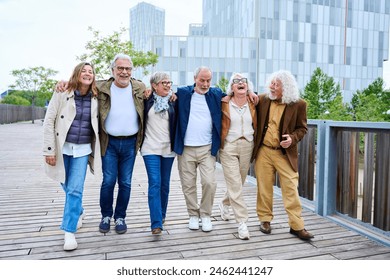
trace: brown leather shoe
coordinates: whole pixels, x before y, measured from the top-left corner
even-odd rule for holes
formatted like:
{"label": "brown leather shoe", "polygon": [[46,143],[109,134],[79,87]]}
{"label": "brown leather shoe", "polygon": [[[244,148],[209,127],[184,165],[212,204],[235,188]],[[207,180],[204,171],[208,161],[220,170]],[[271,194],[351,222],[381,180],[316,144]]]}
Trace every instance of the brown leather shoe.
{"label": "brown leather shoe", "polygon": [[152,234],[161,234],[162,230],[161,228],[155,228],[152,230]]}
{"label": "brown leather shoe", "polygon": [[298,237],[303,240],[311,240],[309,239],[314,238],[314,235],[310,233],[305,229],[299,230],[298,231],[294,230],[291,227],[290,230],[290,234],[296,235]]}
{"label": "brown leather shoe", "polygon": [[271,232],[271,227],[270,222],[261,222],[260,227],[260,231],[266,234],[270,234]]}

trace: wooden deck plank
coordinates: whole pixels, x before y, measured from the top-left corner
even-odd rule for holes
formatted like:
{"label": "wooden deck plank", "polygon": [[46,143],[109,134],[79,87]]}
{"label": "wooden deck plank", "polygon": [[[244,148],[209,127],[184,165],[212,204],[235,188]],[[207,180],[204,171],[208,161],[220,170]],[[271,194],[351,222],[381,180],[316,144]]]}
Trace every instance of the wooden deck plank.
{"label": "wooden deck plank", "polygon": [[390,257],[390,253],[382,253],[384,254],[371,255],[355,258],[353,259],[358,260],[388,260]]}
{"label": "wooden deck plank", "polygon": [[274,195],[274,219],[272,223],[272,234],[268,235],[259,232],[259,224],[256,214],[256,187],[248,181],[244,187],[244,196],[248,207],[249,217],[248,226],[251,236],[250,240],[244,241],[237,238],[237,225],[233,218],[229,221],[223,221],[219,215],[218,203],[226,190],[222,169],[217,168],[217,190],[213,210],[213,231],[208,233],[188,230],[188,216],[175,161],[172,173],[170,197],[166,222],[162,236],[152,236],[150,229],[149,211],[147,201],[147,176],[142,158],[137,157],[133,178],[131,197],[126,219],[129,228],[127,234],[117,235],[112,227],[110,233],[102,234],[97,230],[100,219],[99,194],[100,182],[87,173],[83,204],[87,215],[82,227],[76,234],[79,245],[77,250],[70,252],[63,252],[63,233],[59,228],[62,219],[64,196],[60,186],[45,176],[41,152],[42,128],[41,124],[19,123],[0,126],[0,179],[0,214],[3,218],[0,230],[0,260],[41,260],[45,259],[70,260],[222,260],[299,259],[303,260],[364,259],[390,259],[390,248],[374,242],[323,217],[319,216],[307,209],[303,210],[305,227],[316,236],[311,242],[302,241],[290,234],[287,218],[281,197]]}

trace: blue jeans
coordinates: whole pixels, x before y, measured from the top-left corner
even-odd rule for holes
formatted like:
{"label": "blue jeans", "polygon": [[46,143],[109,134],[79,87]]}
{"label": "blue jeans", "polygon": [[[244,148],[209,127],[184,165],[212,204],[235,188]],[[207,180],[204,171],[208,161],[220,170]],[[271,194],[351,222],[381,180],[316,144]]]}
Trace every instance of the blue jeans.
{"label": "blue jeans", "polygon": [[[120,139],[110,136],[107,149],[105,154],[102,158],[103,181],[101,186],[100,195],[100,204],[102,217],[112,217],[114,213],[114,219],[122,218],[126,218],[126,212],[130,198],[132,174],[136,157],[136,136],[124,139]],[[118,190],[115,209],[115,213],[113,210],[114,189],[117,181],[118,181]]]}
{"label": "blue jeans", "polygon": [[147,172],[148,178],[148,201],[150,213],[151,229],[160,228],[162,229],[162,221],[166,216],[168,201],[170,185],[170,179],[172,166],[174,161],[174,157],[167,158],[157,155],[145,155],[143,157],[145,164]]}
{"label": "blue jeans", "polygon": [[60,228],[65,231],[73,233],[77,231],[77,225],[80,215],[83,213],[82,200],[85,179],[88,162],[89,155],[84,156],[75,158],[72,156],[67,155],[63,155],[65,171],[65,183],[61,184],[66,196],[65,201],[62,224]]}

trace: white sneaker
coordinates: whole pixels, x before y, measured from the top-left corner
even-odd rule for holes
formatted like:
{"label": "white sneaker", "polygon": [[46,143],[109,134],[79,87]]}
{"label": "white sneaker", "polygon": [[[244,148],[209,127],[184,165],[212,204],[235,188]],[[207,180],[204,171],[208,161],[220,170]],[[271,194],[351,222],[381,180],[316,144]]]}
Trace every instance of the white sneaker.
{"label": "white sneaker", "polygon": [[66,251],[68,251],[75,250],[78,246],[77,241],[76,241],[74,233],[66,232],[65,231],[64,245],[63,249]]}
{"label": "white sneaker", "polygon": [[222,220],[227,221],[230,219],[229,207],[228,205],[224,205],[222,201],[219,204],[219,208],[221,212],[221,216]]}
{"label": "white sneaker", "polygon": [[245,240],[249,240],[250,237],[249,232],[247,226],[244,222],[241,222],[239,225],[238,230],[238,234],[240,239]]}
{"label": "white sneaker", "polygon": [[189,226],[189,229],[194,230],[198,230],[199,228],[199,220],[198,216],[190,216],[188,228]]}
{"label": "white sneaker", "polygon": [[82,227],[83,221],[83,220],[85,217],[86,216],[85,211],[80,215],[77,225],[77,229],[80,229]]}
{"label": "white sneaker", "polygon": [[203,216],[205,217],[201,217],[202,227],[202,231],[207,232],[213,231],[212,230],[212,225],[211,220],[209,216]]}

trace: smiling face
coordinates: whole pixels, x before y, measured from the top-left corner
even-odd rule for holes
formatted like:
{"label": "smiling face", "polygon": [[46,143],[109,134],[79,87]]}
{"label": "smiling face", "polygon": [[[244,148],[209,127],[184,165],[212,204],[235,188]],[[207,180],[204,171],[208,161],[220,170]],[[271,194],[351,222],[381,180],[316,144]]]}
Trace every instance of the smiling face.
{"label": "smiling face", "polygon": [[129,60],[127,59],[122,59],[120,58],[115,61],[115,65],[112,70],[113,76],[115,80],[114,79],[114,84],[120,88],[124,88],[128,86],[130,82],[132,66]]}
{"label": "smiling face", "polygon": [[172,82],[167,78],[166,78],[157,83],[158,84],[153,83],[152,85],[155,93],[160,96],[164,97],[168,95],[171,90],[171,88]]}
{"label": "smiling face", "polygon": [[269,96],[271,100],[279,100],[282,98],[283,94],[283,86],[280,80],[276,79],[275,79],[273,80],[272,80],[269,87],[270,91],[270,96]]}
{"label": "smiling face", "polygon": [[94,79],[94,75],[93,70],[91,65],[84,65],[81,71],[78,81],[81,86],[87,86],[89,87],[92,83]]}
{"label": "smiling face", "polygon": [[248,87],[247,78],[243,77],[239,75],[237,75],[232,79],[232,83],[231,85],[233,94],[236,95],[246,95],[248,91]]}

